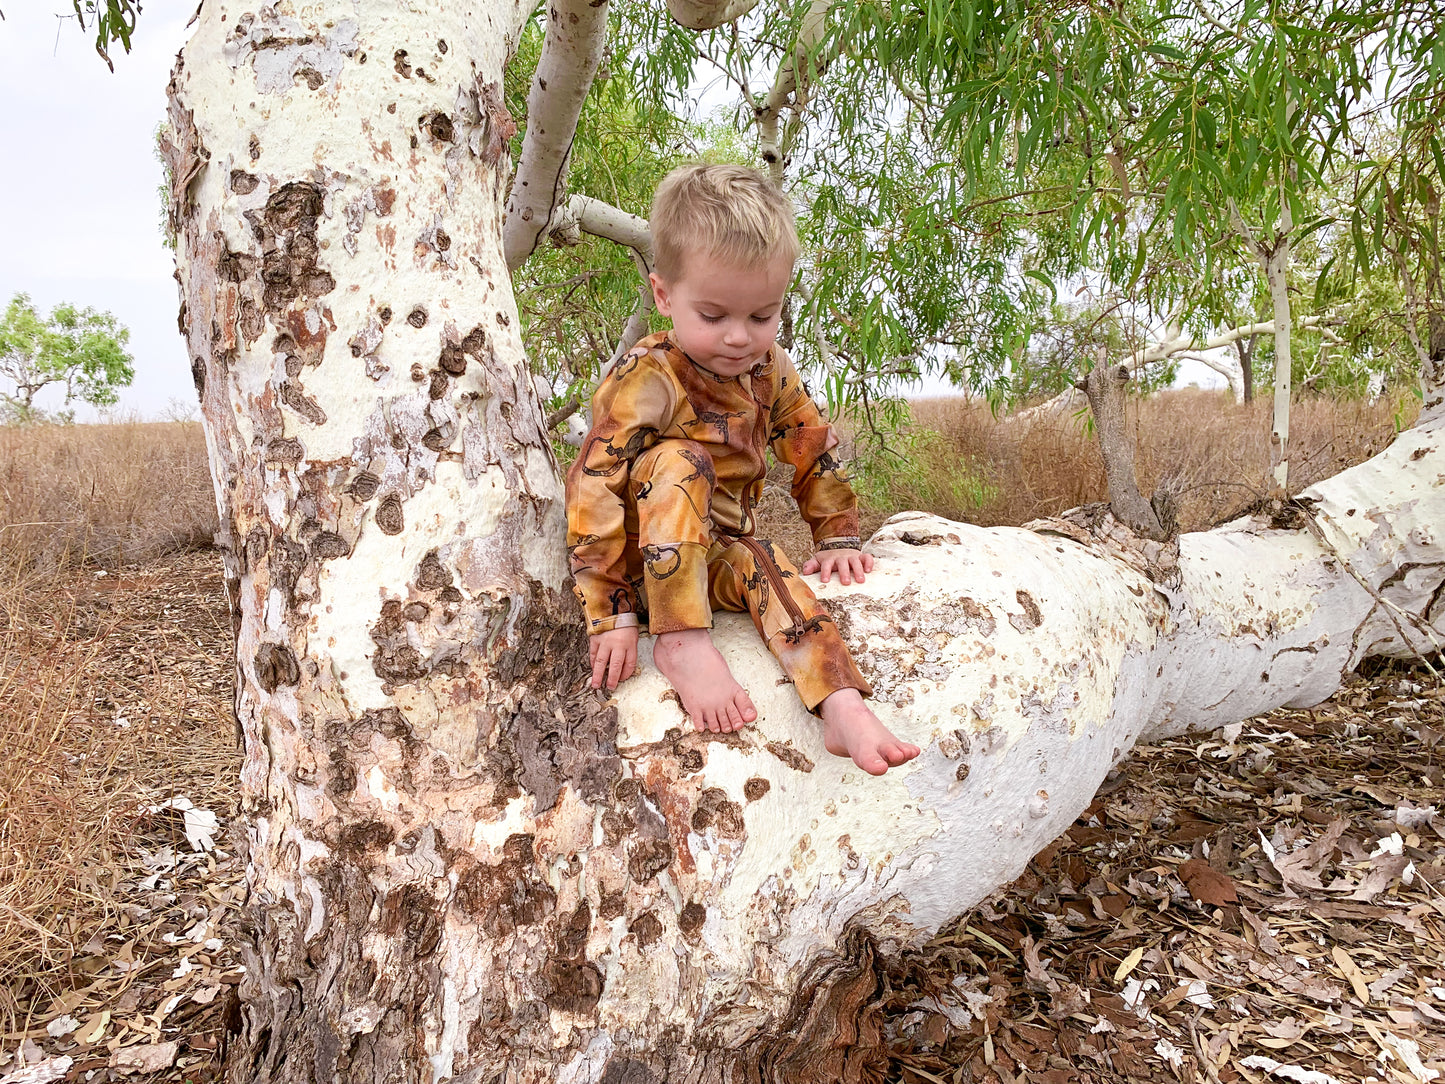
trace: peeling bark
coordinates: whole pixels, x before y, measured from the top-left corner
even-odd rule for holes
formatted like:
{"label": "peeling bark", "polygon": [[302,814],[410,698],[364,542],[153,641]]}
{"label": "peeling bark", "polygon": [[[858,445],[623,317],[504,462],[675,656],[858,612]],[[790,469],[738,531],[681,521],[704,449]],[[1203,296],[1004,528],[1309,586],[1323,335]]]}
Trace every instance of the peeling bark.
{"label": "peeling bark", "polygon": [[899,518],[871,543],[881,562],[866,584],[821,592],[875,688],[884,720],[926,751],[878,781],[832,755],[744,618],[720,617],[718,643],[760,707],[759,724],[735,735],[693,733],[648,657],[614,704],[590,691],[581,621],[566,583],[560,492],[505,270],[501,207],[512,122],[501,105],[500,76],[517,11],[504,3],[434,7],[422,23],[401,0],[290,9],[212,0],[178,63],[170,92],[183,322],[202,400],[235,625],[251,934],[228,1073],[236,1081],[778,1082],[875,1080],[882,1035],[867,1007],[889,944],[913,943],[1014,875],[1086,805],[1106,771],[1141,737],[1231,722],[1274,706],[1322,700],[1364,655],[1418,648],[1439,631],[1442,422],[1431,416],[1374,461],[1307,492],[1295,523],[1243,522],[1161,547],[1106,520],[990,532],[920,516]]}

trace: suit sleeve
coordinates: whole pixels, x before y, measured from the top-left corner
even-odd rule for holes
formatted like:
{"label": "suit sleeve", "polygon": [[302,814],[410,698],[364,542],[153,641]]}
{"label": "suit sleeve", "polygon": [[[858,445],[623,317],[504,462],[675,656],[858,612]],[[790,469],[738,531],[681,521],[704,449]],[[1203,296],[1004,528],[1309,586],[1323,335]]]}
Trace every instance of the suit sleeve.
{"label": "suit sleeve", "polygon": [[860,545],[856,497],[833,453],[839,443],[836,433],[812,400],[789,356],[779,348],[775,348],[776,391],[772,408],[770,445],[778,461],[793,466],[792,496],[812,532],[815,549],[856,548]]}
{"label": "suit sleeve", "polygon": [[585,610],[589,635],[638,624],[639,601],[634,588],[626,579],[625,497],[634,458],[654,444],[676,411],[678,393],[672,377],[645,351],[624,356],[597,388],[592,401],[592,426],[566,478],[567,542],[577,595]]}

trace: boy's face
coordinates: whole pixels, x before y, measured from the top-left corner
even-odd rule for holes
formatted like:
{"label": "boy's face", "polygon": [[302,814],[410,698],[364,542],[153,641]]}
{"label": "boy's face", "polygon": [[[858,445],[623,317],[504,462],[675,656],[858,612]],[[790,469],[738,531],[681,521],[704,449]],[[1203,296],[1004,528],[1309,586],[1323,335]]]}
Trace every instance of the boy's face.
{"label": "boy's face", "polygon": [[650,277],[658,312],[672,319],[676,341],[695,363],[720,376],[735,377],[749,370],[761,360],[776,340],[783,300],[792,276],[792,262],[781,256],[759,266],[743,267],[720,261],[709,254],[693,253],[688,255],[679,278],[669,284],[654,272]]}

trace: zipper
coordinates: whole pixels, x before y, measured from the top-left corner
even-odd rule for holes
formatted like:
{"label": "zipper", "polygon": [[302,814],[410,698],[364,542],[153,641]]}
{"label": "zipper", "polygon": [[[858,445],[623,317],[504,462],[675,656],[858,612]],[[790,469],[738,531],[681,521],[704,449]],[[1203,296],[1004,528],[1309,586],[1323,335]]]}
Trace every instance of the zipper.
{"label": "zipper", "polygon": [[805,619],[801,609],[787,588],[780,570],[775,562],[768,554],[766,548],[749,535],[738,535],[736,540],[745,546],[753,553],[755,561],[762,569],[792,619],[794,628],[799,628],[803,626]]}
{"label": "zipper", "polygon": [[[800,607],[788,589],[780,569],[764,547],[752,535],[751,491],[753,487],[766,476],[766,449],[762,453],[762,472],[744,487],[741,504],[741,522],[742,530],[736,533],[723,529],[722,533],[729,534],[751,551],[757,565],[761,568],[792,620],[794,629],[802,629],[806,620]],[[761,417],[769,410],[757,398],[750,379],[748,386],[748,393]]]}

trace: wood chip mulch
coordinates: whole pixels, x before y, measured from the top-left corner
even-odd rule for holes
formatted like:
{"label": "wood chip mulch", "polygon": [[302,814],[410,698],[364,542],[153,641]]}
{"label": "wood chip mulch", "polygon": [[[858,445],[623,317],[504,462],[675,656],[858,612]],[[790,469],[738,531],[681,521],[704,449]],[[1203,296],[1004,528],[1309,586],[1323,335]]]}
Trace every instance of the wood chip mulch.
{"label": "wood chip mulch", "polygon": [[[1424,670],[1392,669],[1352,678],[1336,697],[1313,711],[1278,711],[1223,730],[1136,749],[1070,831],[1036,857],[1023,877],[941,931],[925,948],[889,960],[873,1009],[885,1016],[893,1080],[905,1084],[1098,1084],[1131,1081],[1429,1084],[1445,1075],[1445,768],[1445,694]],[[96,717],[127,720],[154,761],[158,734],[173,752],[127,793],[128,843],[114,858],[113,898],[99,926],[73,932],[64,967],[30,979],[22,1026],[0,1035],[0,1084],[37,1084],[46,1080],[205,1081],[218,1074],[222,1007],[240,975],[232,947],[242,880],[228,840],[236,809],[228,624],[215,554],[189,554],[126,572],[113,587],[78,579],[78,612],[96,615],[91,634],[104,637],[93,684]],[[180,796],[219,818],[210,849],[194,849],[184,808],[150,809]],[[201,727],[207,741],[180,740]]]}

